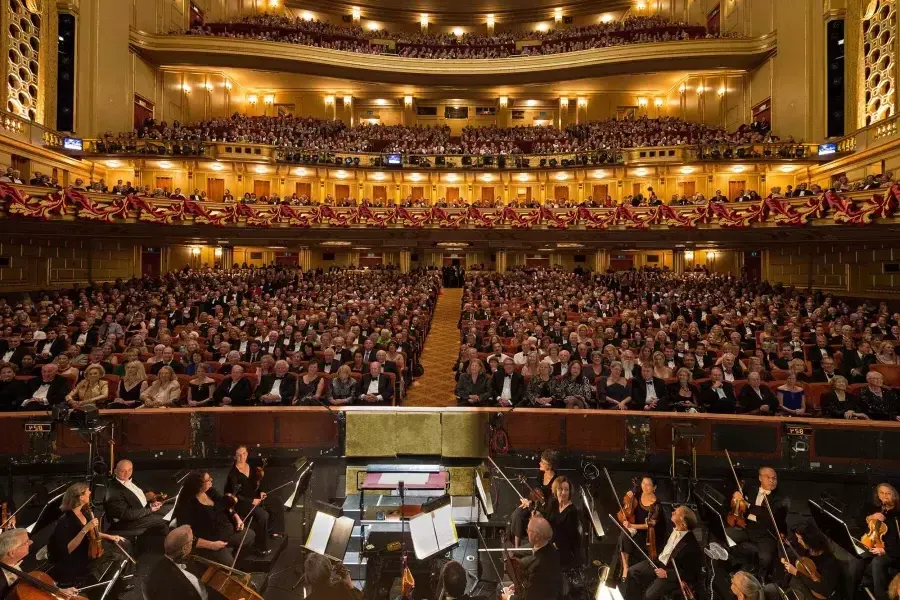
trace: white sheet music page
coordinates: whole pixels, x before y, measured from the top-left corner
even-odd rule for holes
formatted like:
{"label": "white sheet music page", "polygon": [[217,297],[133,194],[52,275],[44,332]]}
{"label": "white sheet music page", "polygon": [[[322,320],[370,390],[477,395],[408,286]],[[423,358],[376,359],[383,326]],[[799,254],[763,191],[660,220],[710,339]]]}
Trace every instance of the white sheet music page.
{"label": "white sheet music page", "polygon": [[440,550],[434,525],[434,520],[431,513],[420,513],[409,520],[410,532],[415,554],[418,560],[423,560],[431,556]]}
{"label": "white sheet music page", "polygon": [[318,512],[313,523],[305,546],[312,551],[319,554],[324,554],[335,522],[336,518],[325,513]]}
{"label": "white sheet music page", "polygon": [[452,516],[452,508],[449,503],[431,513],[434,525],[434,529],[439,550],[443,550],[450,547],[458,542],[458,536]]}

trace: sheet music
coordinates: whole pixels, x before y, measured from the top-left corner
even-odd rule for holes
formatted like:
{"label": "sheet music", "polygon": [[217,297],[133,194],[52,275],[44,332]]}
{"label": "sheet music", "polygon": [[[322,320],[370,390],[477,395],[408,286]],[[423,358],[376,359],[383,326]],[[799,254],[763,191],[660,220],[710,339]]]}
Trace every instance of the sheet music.
{"label": "sheet music", "polygon": [[434,521],[431,513],[421,513],[409,519],[409,527],[415,554],[418,560],[423,560],[437,553],[439,549],[436,532],[434,526]]}
{"label": "sheet music", "polygon": [[449,503],[431,513],[438,547],[442,550],[448,548],[458,542],[458,535],[452,517],[452,508]]}
{"label": "sheet music", "polygon": [[477,472],[475,475],[475,483],[478,494],[484,506],[484,511],[488,516],[492,516],[494,511],[492,500],[491,496],[485,491],[481,476]]}
{"label": "sheet music", "polygon": [[335,522],[337,518],[322,512],[318,512],[315,517],[305,546],[312,551],[319,554],[324,554]]}
{"label": "sheet music", "polygon": [[379,484],[386,485],[398,485],[400,481],[403,481],[405,485],[423,485],[429,482],[430,473],[381,473],[379,479]]}

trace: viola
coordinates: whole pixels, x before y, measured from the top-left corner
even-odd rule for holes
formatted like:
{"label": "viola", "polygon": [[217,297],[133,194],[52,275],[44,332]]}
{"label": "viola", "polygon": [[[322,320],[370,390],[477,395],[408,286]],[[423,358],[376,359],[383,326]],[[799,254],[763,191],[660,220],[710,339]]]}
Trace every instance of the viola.
{"label": "viola", "polygon": [[658,502],[650,512],[646,521],[647,527],[647,540],[648,554],[652,560],[656,560],[658,557],[658,553],[656,539],[656,527],[660,512]]}
{"label": "viola", "polygon": [[638,477],[632,478],[632,488],[624,495],[620,504],[620,509],[617,514],[617,518],[623,525],[627,523],[632,524],[636,524],[636,512],[641,491],[640,488],[640,481]]}
{"label": "viola", "polygon": [[8,521],[10,520],[8,506],[8,501],[3,501],[0,505],[0,530],[6,529]]}
{"label": "viola", "polygon": [[[743,529],[746,528],[746,514],[749,509],[749,503],[744,499],[742,493],[739,498],[732,498],[730,505],[729,513],[727,516],[727,522],[729,526]],[[737,492],[741,493],[742,485],[738,477],[728,451],[726,450],[726,456],[736,483]]]}
{"label": "viola", "polygon": [[[100,534],[99,527],[95,527],[88,532],[89,544],[88,555],[89,553],[89,558],[94,559],[102,557],[104,551],[102,543],[102,539]],[[87,520],[90,521],[94,519],[92,511],[89,505],[85,505],[82,509],[82,511]]]}
{"label": "viola", "polygon": [[860,542],[866,547],[870,549],[880,548],[884,548],[883,536],[887,533],[888,528],[885,523],[873,517],[867,518],[868,532],[861,537]]}
{"label": "viola", "polygon": [[258,489],[261,482],[265,475],[265,468],[267,465],[267,459],[263,457],[262,461],[262,465],[258,466],[254,468],[250,478],[256,485],[257,489]]}

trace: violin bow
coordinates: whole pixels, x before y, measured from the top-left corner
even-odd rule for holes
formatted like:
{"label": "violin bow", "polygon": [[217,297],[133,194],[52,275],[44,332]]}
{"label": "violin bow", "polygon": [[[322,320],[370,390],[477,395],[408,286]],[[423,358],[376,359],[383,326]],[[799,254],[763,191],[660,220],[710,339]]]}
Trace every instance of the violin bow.
{"label": "violin bow", "polygon": [[525,500],[525,499],[513,483],[509,479],[502,470],[494,461],[489,455],[488,459],[494,467],[501,475],[505,481],[509,484],[518,496],[520,500]]}
{"label": "violin bow", "polygon": [[244,523],[244,533],[242,537],[241,541],[235,553],[234,558],[232,564],[230,568],[233,572],[235,570],[235,566],[245,541],[247,535],[249,531],[252,518],[246,523]]}
{"label": "violin bow", "polygon": [[[295,479],[293,479],[285,483],[274,488],[268,492],[265,492],[267,495],[294,483]],[[245,522],[252,514],[261,502],[252,507],[245,517],[242,518]]]}
{"label": "violin bow", "polygon": [[31,501],[35,498],[37,494],[35,493],[30,497],[5,520],[0,526],[0,530],[3,530],[22,509],[29,505]]}
{"label": "violin bow", "polygon": [[625,536],[632,544],[644,557],[651,565],[656,565],[657,563],[651,559],[641,546],[634,540],[630,534],[612,514],[608,514],[609,518],[613,521],[616,526]]}
{"label": "violin bow", "polygon": [[624,508],[621,502],[619,495],[618,495],[610,475],[606,467],[604,467],[603,470],[605,474],[613,493],[620,511],[624,512]]}
{"label": "violin bow", "polygon": [[680,575],[675,559],[670,557],[676,576],[684,600],[689,600],[688,594],[685,588],[685,584]]}
{"label": "violin bow", "polygon": [[784,541],[782,538],[777,522],[775,519],[770,503],[768,499],[768,495],[764,495],[764,502],[767,508],[768,513],[770,516],[773,525],[775,529],[775,536],[778,541],[785,556],[788,561],[790,560],[788,555]]}
{"label": "violin bow", "polygon": [[728,450],[726,448],[725,452],[730,468],[735,479],[737,487],[737,491],[740,492],[742,496],[744,496],[741,481],[737,474]]}

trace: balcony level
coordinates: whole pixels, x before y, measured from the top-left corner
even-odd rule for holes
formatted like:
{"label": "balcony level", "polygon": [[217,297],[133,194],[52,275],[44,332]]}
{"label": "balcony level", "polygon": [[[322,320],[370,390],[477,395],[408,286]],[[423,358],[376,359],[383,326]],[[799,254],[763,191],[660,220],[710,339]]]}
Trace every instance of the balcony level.
{"label": "balcony level", "polygon": [[284,43],[213,37],[160,35],[131,30],[130,47],[154,65],[260,69],[386,83],[419,83],[426,77],[428,85],[521,85],[591,77],[667,71],[727,69],[749,71],[757,67],[776,51],[776,32],[755,38],[741,39],[705,39],[628,45],[541,56],[520,56],[498,59],[472,59],[442,60],[411,58],[388,55],[373,55]]}

